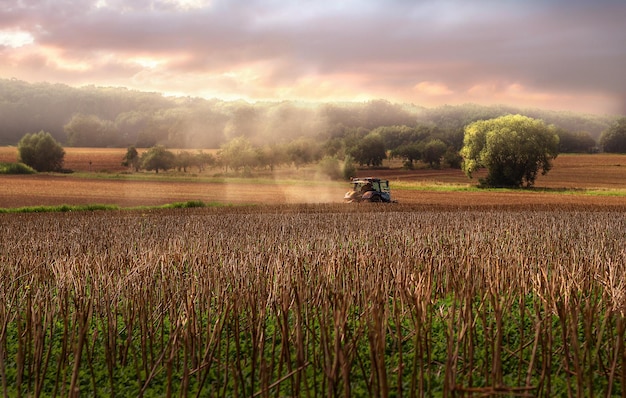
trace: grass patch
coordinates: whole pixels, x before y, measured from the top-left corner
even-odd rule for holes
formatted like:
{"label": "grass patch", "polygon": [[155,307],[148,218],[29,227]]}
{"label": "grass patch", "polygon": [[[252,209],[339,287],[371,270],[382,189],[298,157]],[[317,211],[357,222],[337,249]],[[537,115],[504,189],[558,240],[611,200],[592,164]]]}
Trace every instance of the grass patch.
{"label": "grass patch", "polygon": [[30,206],[15,208],[0,208],[0,213],[33,213],[56,212],[64,212],[87,211],[114,210],[120,209],[120,207],[116,205],[95,204],[83,205],[71,205],[63,204],[65,205],[49,206]]}
{"label": "grass patch", "polygon": [[617,197],[621,197],[626,196],[626,189],[588,189],[590,190],[586,190],[586,194],[593,196],[600,196]]}
{"label": "grass patch", "polygon": [[390,181],[392,194],[394,190],[403,191],[456,192],[507,192],[548,193],[559,195],[582,195],[595,196],[622,197],[626,196],[626,189],[613,189],[605,188],[601,189],[597,188],[592,189],[580,188],[556,188],[536,187],[526,188],[522,187],[518,188],[485,188],[474,185],[464,184],[444,183],[425,181],[412,182],[402,181]]}
{"label": "grass patch", "polygon": [[403,181],[390,181],[390,187],[393,194],[393,190],[412,191],[429,191],[452,192],[482,192],[486,190],[473,185],[465,184],[442,183],[429,181],[419,181],[415,182]]}
{"label": "grass patch", "polygon": [[177,202],[173,203],[162,206],[164,208],[200,208],[207,207],[207,204],[203,202],[198,200],[193,200],[195,201]]}

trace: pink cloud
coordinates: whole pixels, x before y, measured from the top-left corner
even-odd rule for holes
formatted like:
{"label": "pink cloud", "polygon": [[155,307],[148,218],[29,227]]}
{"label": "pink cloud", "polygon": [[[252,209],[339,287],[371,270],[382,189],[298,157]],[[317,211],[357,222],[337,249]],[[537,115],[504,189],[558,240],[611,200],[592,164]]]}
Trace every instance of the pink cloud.
{"label": "pink cloud", "polygon": [[510,101],[531,106],[548,104],[600,112],[623,108],[626,81],[622,77],[626,64],[626,30],[622,27],[626,16],[626,3],[604,0],[592,3],[555,1],[499,2],[484,0],[469,3],[458,0],[420,2],[357,0],[338,1],[324,0],[303,4],[255,0],[96,0],[76,2],[69,0],[31,0],[0,9],[0,30],[18,30],[33,38],[33,43],[19,47],[6,46],[0,48],[3,57],[2,76],[76,84],[121,85],[136,89],[159,90],[190,95],[209,93],[225,97],[280,99],[291,96],[310,100],[327,99],[334,95],[340,98],[385,98],[393,101],[462,103],[471,101],[490,102]]}

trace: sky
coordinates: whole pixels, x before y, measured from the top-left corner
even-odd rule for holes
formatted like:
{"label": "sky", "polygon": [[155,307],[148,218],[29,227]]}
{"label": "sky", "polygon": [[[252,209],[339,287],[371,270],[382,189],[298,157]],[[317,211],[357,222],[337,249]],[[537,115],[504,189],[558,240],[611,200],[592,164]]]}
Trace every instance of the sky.
{"label": "sky", "polygon": [[290,100],[319,102],[385,100],[431,107],[466,103],[497,104],[601,114],[626,114],[626,0],[613,0],[221,0],[3,0],[0,9],[0,78],[39,82],[61,83],[76,87],[87,85],[121,87],[170,95],[254,101],[277,101]]}

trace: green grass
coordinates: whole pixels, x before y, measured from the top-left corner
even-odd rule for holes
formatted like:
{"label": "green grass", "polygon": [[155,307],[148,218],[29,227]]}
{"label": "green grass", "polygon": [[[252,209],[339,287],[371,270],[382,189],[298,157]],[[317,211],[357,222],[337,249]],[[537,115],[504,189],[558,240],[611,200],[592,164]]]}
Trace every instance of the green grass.
{"label": "green grass", "polygon": [[485,190],[469,184],[459,184],[438,182],[424,181],[411,182],[403,181],[390,181],[390,187],[393,193],[394,190],[412,191],[429,191],[452,192],[480,192]]}
{"label": "green grass", "polygon": [[588,189],[590,190],[585,190],[586,195],[597,196],[612,196],[619,197],[626,196],[626,189]]}
{"label": "green grass", "polygon": [[595,189],[575,188],[543,188],[539,187],[525,188],[482,188],[475,185],[422,181],[418,182],[394,181],[390,182],[392,192],[395,190],[401,191],[458,192],[518,192],[541,193],[547,193],[569,195],[609,196],[616,197],[622,197],[626,196],[626,189],[594,188]]}
{"label": "green grass", "polygon": [[114,205],[95,204],[85,205],[71,205],[63,204],[65,205],[47,206],[28,206],[16,208],[0,208],[0,213],[33,213],[56,212],[64,212],[87,211],[112,210],[118,210],[120,206]]}

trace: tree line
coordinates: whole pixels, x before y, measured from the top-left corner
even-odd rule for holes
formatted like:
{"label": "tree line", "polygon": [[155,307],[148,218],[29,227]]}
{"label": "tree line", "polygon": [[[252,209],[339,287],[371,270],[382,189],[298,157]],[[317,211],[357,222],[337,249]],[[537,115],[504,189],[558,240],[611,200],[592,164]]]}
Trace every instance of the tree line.
{"label": "tree line", "polygon": [[[160,94],[116,88],[91,86],[75,88],[60,84],[29,83],[13,79],[0,79],[0,145],[15,145],[26,134],[43,130],[50,133],[54,139],[69,147],[130,147],[146,148],[158,145],[174,148],[216,148],[238,137],[244,137],[254,145],[261,146],[268,142],[289,142],[302,137],[322,141],[344,139],[349,147],[354,136],[364,136],[380,128],[392,126],[404,126],[410,129],[422,129],[438,130],[433,135],[449,147],[459,149],[464,127],[477,120],[486,120],[509,114],[520,114],[542,120],[557,127],[561,152],[590,152],[599,149],[601,135],[617,120],[617,116],[604,116],[498,106],[481,106],[472,104],[427,108],[412,104],[395,104],[385,100],[376,100],[359,103],[333,103],[315,104],[289,101],[248,103],[244,101],[225,101],[214,99],[167,97]],[[414,141],[401,148],[393,142],[386,142],[386,149],[406,154],[408,159],[418,143]],[[438,142],[429,144],[429,150],[422,149],[423,154],[442,146]]]}
{"label": "tree line", "polygon": [[[222,145],[216,157],[201,150],[194,154],[184,150],[175,154],[161,145],[153,146],[142,154],[133,146],[128,148],[122,164],[137,171],[141,169],[158,172],[176,167],[185,172],[194,165],[201,171],[206,167],[217,165],[236,172],[262,168],[273,170],[276,166],[287,164],[297,167],[316,162],[324,173],[333,179],[347,178],[355,172],[354,162],[369,166],[381,166],[384,158],[396,156],[404,159],[404,168],[412,168],[416,159],[434,168],[439,168],[443,160],[450,167],[462,168],[470,179],[475,171],[485,167],[488,171],[488,176],[480,181],[482,186],[531,187],[534,183],[538,173],[546,174],[551,168],[553,159],[559,155],[559,143],[558,128],[541,120],[517,114],[473,122],[464,128],[461,148],[455,148],[456,136],[448,137],[436,130],[398,126],[379,128],[371,132],[356,130],[346,132],[343,139],[318,142],[309,138],[300,138],[286,144],[274,143],[261,147],[253,144],[245,137],[237,137]],[[18,144],[18,160],[37,171],[62,171],[64,149],[48,132],[41,131],[36,134],[26,134]],[[607,146],[611,140],[626,141],[626,118],[621,118],[601,136]],[[389,145],[395,145],[395,149],[388,150]]]}

